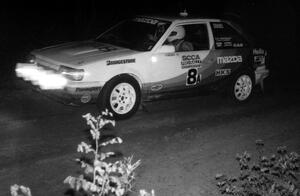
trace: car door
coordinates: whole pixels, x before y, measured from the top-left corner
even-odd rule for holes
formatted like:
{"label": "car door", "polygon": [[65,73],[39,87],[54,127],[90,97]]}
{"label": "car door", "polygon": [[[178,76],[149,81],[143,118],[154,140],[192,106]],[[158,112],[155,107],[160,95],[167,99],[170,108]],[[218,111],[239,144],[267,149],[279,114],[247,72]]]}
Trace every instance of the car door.
{"label": "car door", "polygon": [[202,23],[190,24],[184,25],[185,31],[185,39],[193,45],[193,51],[178,51],[177,53],[180,57],[180,62],[179,66],[185,71],[185,81],[183,81],[184,89],[197,88],[207,83],[213,79],[212,75],[213,75],[215,68],[215,63],[216,59],[215,55],[212,51],[212,37],[206,22],[200,22]]}
{"label": "car door", "polygon": [[[210,43],[208,31],[206,23],[199,23],[195,24],[184,24],[175,26],[174,29],[178,26],[184,27],[185,31],[185,36],[184,41],[190,43],[193,47],[188,51],[184,51],[179,48],[176,52],[160,52],[155,54],[152,58],[152,78],[153,82],[150,91],[153,92],[157,91],[161,92],[180,91],[185,90],[191,88],[200,86],[202,81],[203,73],[205,74],[214,60],[214,58],[210,56]],[[166,38],[165,44],[169,45],[172,43],[168,43]]]}
{"label": "car door", "polygon": [[214,37],[214,51],[216,59],[215,81],[220,81],[227,77],[234,74],[237,71],[242,68],[249,65],[251,60],[251,50],[249,50],[249,44],[239,32],[230,25],[224,22],[212,22],[210,23]]}

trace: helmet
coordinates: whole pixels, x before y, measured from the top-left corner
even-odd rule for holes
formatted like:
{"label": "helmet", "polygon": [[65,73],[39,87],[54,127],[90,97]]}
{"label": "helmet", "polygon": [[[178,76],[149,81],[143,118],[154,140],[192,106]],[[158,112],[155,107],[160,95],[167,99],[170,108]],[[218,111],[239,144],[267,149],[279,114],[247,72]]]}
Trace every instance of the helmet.
{"label": "helmet", "polygon": [[178,39],[183,39],[185,36],[185,30],[183,26],[177,26],[171,33],[167,39],[169,43],[170,42],[171,42]]}

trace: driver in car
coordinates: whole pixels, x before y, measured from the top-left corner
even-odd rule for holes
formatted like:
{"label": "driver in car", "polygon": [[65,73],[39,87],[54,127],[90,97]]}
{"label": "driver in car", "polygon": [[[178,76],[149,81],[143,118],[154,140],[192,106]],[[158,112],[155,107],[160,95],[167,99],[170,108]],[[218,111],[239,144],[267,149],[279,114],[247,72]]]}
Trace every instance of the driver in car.
{"label": "driver in car", "polygon": [[171,33],[167,39],[167,44],[170,44],[175,46],[175,50],[176,52],[187,51],[193,51],[193,47],[192,43],[188,42],[189,41],[184,40],[185,36],[185,30],[183,26],[177,26]]}

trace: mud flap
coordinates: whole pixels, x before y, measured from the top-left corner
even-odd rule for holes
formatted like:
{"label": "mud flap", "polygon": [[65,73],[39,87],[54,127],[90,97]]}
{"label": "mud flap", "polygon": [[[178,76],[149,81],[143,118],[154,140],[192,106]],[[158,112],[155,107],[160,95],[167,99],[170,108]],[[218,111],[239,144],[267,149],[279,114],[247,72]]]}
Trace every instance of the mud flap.
{"label": "mud flap", "polygon": [[266,69],[265,66],[259,66],[261,67],[257,67],[257,69],[255,71],[255,76],[256,84],[259,84],[261,88],[262,92],[264,92],[264,80],[267,76],[268,78],[269,72],[270,71]]}

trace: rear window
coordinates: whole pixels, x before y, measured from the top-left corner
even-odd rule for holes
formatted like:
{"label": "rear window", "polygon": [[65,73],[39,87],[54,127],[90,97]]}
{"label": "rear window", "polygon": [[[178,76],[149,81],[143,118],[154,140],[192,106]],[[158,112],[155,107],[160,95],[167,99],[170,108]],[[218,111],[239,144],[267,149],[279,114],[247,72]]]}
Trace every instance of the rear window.
{"label": "rear window", "polygon": [[229,25],[227,23],[221,22],[212,22],[211,25],[214,37],[215,44],[215,48],[218,49],[224,49],[241,48],[249,46],[247,42],[242,35]]}

